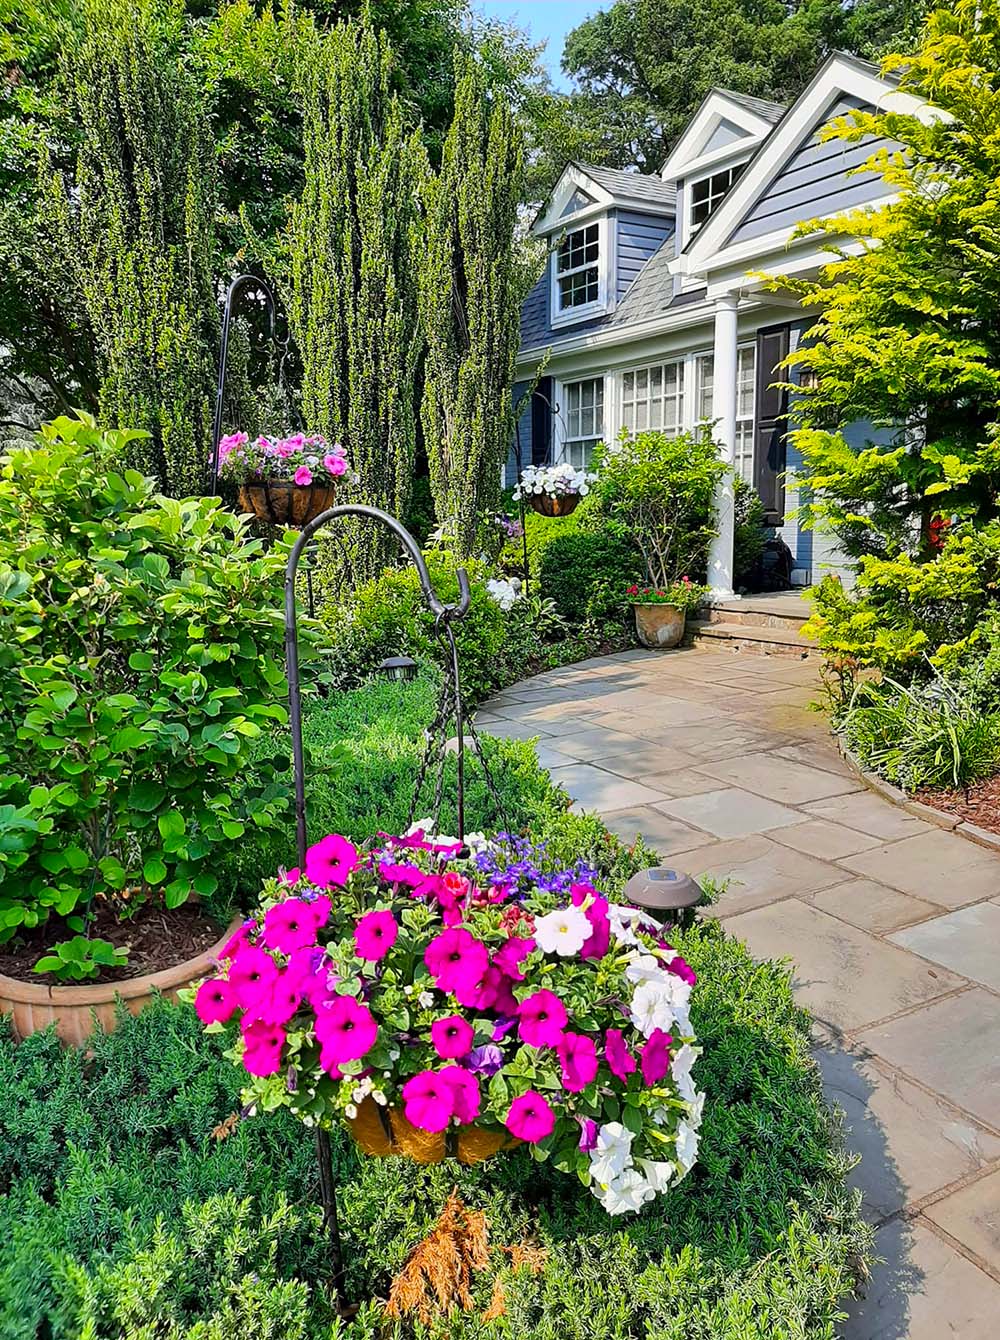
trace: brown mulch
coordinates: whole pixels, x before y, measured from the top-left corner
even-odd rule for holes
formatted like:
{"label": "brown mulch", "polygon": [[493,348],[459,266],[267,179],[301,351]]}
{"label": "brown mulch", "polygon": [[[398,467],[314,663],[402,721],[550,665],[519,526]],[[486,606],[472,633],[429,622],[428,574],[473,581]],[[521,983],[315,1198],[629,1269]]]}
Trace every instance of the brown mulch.
{"label": "brown mulch", "polygon": [[922,790],[916,794],[916,800],[950,814],[986,830],[1000,834],[1000,776],[995,776],[967,787],[949,790]]}
{"label": "brown mulch", "polygon": [[[99,903],[89,938],[108,940],[117,948],[129,948],[129,962],[122,968],[103,968],[98,975],[83,980],[82,985],[121,981],[172,967],[205,951],[221,938],[224,928],[197,905],[188,903],[170,911],[153,903],[143,907],[130,919],[120,921],[113,906]],[[61,919],[53,918],[44,925],[24,933],[14,941],[0,945],[0,972],[23,981],[50,983],[57,980],[48,975],[33,973],[33,965],[56,944],[78,933],[66,927]]]}

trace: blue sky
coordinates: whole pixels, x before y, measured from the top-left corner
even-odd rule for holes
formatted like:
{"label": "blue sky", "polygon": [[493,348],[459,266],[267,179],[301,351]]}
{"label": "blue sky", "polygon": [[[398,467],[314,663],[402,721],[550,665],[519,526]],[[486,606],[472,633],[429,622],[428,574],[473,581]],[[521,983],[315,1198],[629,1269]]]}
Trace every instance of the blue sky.
{"label": "blue sky", "polygon": [[527,32],[534,43],[545,41],[547,45],[542,57],[557,86],[564,88],[568,86],[561,73],[559,66],[565,34],[602,7],[602,0],[473,0],[474,7],[488,16],[515,23]]}

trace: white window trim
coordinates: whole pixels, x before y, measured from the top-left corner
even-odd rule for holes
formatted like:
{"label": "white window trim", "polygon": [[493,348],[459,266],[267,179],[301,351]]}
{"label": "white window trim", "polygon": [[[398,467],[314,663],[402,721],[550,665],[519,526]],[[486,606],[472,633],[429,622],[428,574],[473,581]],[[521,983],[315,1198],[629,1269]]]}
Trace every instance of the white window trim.
{"label": "white window trim", "polygon": [[[658,358],[647,359],[618,368],[611,374],[605,373],[604,419],[605,441],[615,441],[623,429],[623,379],[625,374],[671,363],[683,363],[684,397],[679,431],[692,431],[703,421],[696,414],[698,384],[697,377],[698,359],[714,353],[712,346],[708,345],[689,350],[667,353]],[[737,350],[756,349],[755,334],[749,338],[740,339]],[[568,383],[601,375],[581,373],[567,378]],[[756,414],[756,406],[754,402],[752,422]]]}
{"label": "white window trim", "polygon": [[738,186],[743,174],[730,184],[729,189],[712,212],[697,229],[693,229],[692,217],[694,204],[693,189],[696,185],[724,171],[730,171],[742,165],[745,169],[749,161],[749,156],[733,156],[733,161],[720,164],[685,179],[683,198],[683,217],[681,224],[683,238],[681,250],[687,247],[690,242],[708,226],[718,209],[723,206],[731,193]]}
{"label": "white window trim", "polygon": [[553,381],[553,403],[559,411],[552,416],[552,431],[551,460],[555,465],[566,460],[566,450],[570,439],[568,435],[568,407],[567,386],[584,381],[603,381],[603,432],[596,440],[606,442],[610,440],[609,425],[613,416],[617,415],[617,408],[611,404],[610,396],[619,395],[620,377],[599,369],[569,374],[564,379]]}
{"label": "white window trim", "polygon": [[[561,328],[608,313],[613,307],[614,284],[613,279],[616,272],[616,229],[612,228],[609,214],[605,212],[596,219],[589,219],[582,223],[573,220],[562,233],[554,237],[548,263],[550,279],[550,323],[553,328]],[[565,236],[596,221],[598,225],[598,297],[595,302],[560,310],[557,259],[559,241]]]}

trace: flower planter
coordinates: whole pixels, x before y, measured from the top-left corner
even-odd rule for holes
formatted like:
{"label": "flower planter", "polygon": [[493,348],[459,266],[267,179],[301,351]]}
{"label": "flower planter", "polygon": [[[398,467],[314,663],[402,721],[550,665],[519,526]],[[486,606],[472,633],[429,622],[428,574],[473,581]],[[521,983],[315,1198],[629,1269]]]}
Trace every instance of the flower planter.
{"label": "flower planter", "polygon": [[217,956],[228,940],[243,924],[243,916],[237,916],[216,943],[199,955],[168,968],[121,981],[96,984],[49,985],[41,981],[29,983],[0,973],[0,1013],[10,1015],[14,1037],[21,1039],[55,1024],[60,1041],[72,1045],[83,1046],[97,1025],[107,1033],[115,1028],[117,1003],[121,1001],[132,1014],[138,1014],[157,994],[176,1000],[177,993],[215,970]]}
{"label": "flower planter", "polygon": [[685,612],[676,606],[660,603],[635,603],[634,610],[636,631],[640,642],[643,646],[654,649],[668,649],[677,647],[683,638],[685,627]]}
{"label": "flower planter", "polygon": [[246,482],[239,485],[238,499],[241,509],[274,526],[303,527],[334,504],[336,487],[328,484],[297,485],[290,481],[264,480],[257,482]]}
{"label": "flower planter", "polygon": [[543,516],[552,517],[566,516],[572,513],[578,505],[580,500],[580,494],[573,493],[557,496],[546,494],[535,494],[529,495],[528,500],[532,509]]}
{"label": "flower planter", "polygon": [[357,1116],[347,1123],[355,1142],[364,1153],[375,1156],[403,1156],[421,1164],[439,1163],[447,1157],[456,1157],[461,1164],[470,1165],[484,1161],[505,1148],[512,1148],[520,1142],[506,1133],[478,1128],[474,1125],[439,1133],[427,1132],[412,1125],[397,1107],[384,1108],[367,1097],[359,1106]]}

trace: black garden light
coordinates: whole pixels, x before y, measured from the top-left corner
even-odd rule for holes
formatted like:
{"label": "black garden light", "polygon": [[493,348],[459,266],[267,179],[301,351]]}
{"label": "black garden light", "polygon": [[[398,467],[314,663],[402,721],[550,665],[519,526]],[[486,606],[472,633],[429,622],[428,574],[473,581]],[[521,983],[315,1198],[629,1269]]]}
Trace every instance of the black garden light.
{"label": "black garden light", "polygon": [[379,673],[388,679],[395,681],[408,681],[416,678],[418,671],[418,663],[407,655],[385,658],[380,664],[378,668]]}
{"label": "black garden light", "polygon": [[627,903],[649,912],[664,925],[677,923],[686,924],[693,915],[693,911],[704,899],[703,891],[694,879],[684,872],[667,867],[657,867],[638,872],[629,879],[624,888],[624,898]]}

